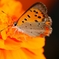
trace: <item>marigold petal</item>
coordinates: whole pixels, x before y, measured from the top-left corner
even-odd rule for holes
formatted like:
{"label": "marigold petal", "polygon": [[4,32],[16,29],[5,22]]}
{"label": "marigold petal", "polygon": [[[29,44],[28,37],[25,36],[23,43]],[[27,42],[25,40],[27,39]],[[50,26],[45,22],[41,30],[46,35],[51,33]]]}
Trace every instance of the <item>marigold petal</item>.
{"label": "marigold petal", "polygon": [[4,48],[5,47],[4,44],[4,40],[0,39],[0,48]]}
{"label": "marigold petal", "polygon": [[28,59],[27,55],[20,49],[18,50],[13,50],[12,53],[14,54],[12,54],[14,58],[15,59]]}
{"label": "marigold petal", "polygon": [[5,40],[6,40],[7,36],[6,31],[4,29],[2,32],[1,30],[2,39]]}
{"label": "marigold petal", "polygon": [[29,40],[22,41],[21,46],[22,47],[24,47],[30,49],[31,48],[32,49],[43,48],[41,47],[45,45],[45,39],[43,38],[38,37],[36,38],[29,39],[28,37]]}

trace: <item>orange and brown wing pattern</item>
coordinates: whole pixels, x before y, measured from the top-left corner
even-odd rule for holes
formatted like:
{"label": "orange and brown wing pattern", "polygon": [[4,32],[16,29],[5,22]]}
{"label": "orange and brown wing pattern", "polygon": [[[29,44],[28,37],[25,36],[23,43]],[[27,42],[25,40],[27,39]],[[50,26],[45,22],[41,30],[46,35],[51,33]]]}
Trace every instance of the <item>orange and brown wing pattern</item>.
{"label": "orange and brown wing pattern", "polygon": [[31,36],[35,37],[40,35],[41,36],[49,36],[50,33],[51,35],[52,30],[51,26],[52,20],[51,19],[47,14],[47,9],[45,5],[39,2],[37,3],[36,3],[29,8],[23,15],[19,18],[16,26],[18,30],[30,36]]}

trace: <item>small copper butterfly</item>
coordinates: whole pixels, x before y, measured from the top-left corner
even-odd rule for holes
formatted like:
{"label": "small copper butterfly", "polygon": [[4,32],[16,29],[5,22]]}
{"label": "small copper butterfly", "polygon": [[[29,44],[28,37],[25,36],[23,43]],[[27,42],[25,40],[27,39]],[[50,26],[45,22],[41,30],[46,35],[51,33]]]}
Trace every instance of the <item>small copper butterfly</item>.
{"label": "small copper butterfly", "polygon": [[52,30],[51,26],[52,24],[52,20],[50,16],[48,16],[47,12],[47,8],[46,7],[43,3],[39,2],[38,2],[34,4],[23,14],[22,15],[14,25],[15,25],[15,26],[18,30],[19,31],[28,35],[34,37],[42,35],[45,37],[45,36],[49,36],[51,34]]}

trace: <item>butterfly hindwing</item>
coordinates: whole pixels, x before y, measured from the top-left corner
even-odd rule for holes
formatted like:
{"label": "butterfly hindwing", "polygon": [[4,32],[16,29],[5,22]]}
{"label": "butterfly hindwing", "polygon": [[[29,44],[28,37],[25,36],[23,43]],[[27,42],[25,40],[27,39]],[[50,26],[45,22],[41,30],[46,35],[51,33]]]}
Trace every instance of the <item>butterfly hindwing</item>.
{"label": "butterfly hindwing", "polygon": [[[17,26],[18,30],[22,30],[20,31],[30,36],[35,37],[41,35],[39,34],[44,34],[46,31],[46,26],[49,30],[48,31],[48,36],[50,34],[51,30],[52,30],[50,25],[51,21],[47,21],[49,18],[49,16],[47,14],[47,9],[44,4],[43,4],[39,2],[37,3],[36,3],[29,8],[19,19],[16,26]],[[45,33],[44,37],[46,35]],[[50,19],[50,20],[51,20],[52,19]],[[46,22],[47,22],[47,23],[46,24]],[[48,23],[50,24],[47,24]]]}

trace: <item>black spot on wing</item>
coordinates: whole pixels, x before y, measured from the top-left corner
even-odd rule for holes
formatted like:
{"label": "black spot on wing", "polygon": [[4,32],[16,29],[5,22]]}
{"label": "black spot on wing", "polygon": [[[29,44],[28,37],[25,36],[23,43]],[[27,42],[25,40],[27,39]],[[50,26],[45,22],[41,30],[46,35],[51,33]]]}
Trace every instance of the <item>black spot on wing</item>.
{"label": "black spot on wing", "polygon": [[26,26],[25,26],[26,28],[28,27]]}
{"label": "black spot on wing", "polygon": [[38,11],[34,10],[32,11],[35,12],[37,15],[38,13]]}
{"label": "black spot on wing", "polygon": [[35,13],[38,14],[38,12]]}
{"label": "black spot on wing", "polygon": [[38,23],[39,25],[41,24],[39,23]]}
{"label": "black spot on wing", "polygon": [[21,22],[24,23],[24,21]]}
{"label": "black spot on wing", "polygon": [[31,23],[30,26],[32,25]]}
{"label": "black spot on wing", "polygon": [[33,12],[36,12],[36,10],[33,10]]}
{"label": "black spot on wing", "polygon": [[28,21],[26,20],[28,19],[24,18],[25,21]]}
{"label": "black spot on wing", "polygon": [[30,15],[26,15],[29,17],[30,19]]}
{"label": "black spot on wing", "polygon": [[38,16],[38,18],[41,18],[41,16]]}
{"label": "black spot on wing", "polygon": [[32,29],[31,27],[30,29]]}
{"label": "black spot on wing", "polygon": [[44,22],[45,20],[43,17],[42,21]]}
{"label": "black spot on wing", "polygon": [[38,22],[36,19],[35,22]]}
{"label": "black spot on wing", "polygon": [[44,18],[46,16],[41,12],[41,15],[42,13]]}
{"label": "black spot on wing", "polygon": [[37,15],[34,16],[37,17]]}
{"label": "black spot on wing", "polygon": [[32,33],[32,32],[31,31],[31,33]]}

